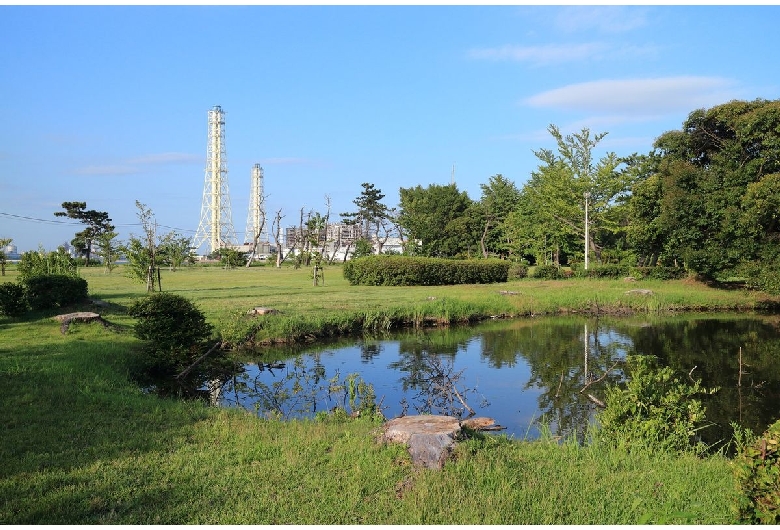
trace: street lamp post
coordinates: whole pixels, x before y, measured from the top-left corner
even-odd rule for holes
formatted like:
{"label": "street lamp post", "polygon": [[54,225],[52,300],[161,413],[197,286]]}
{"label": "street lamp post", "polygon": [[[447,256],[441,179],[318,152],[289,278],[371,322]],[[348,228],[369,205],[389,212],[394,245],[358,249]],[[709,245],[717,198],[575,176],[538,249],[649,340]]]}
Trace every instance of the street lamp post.
{"label": "street lamp post", "polygon": [[589,231],[588,210],[590,194],[589,192],[584,192],[585,206],[585,238],[584,269],[588,271],[589,261]]}

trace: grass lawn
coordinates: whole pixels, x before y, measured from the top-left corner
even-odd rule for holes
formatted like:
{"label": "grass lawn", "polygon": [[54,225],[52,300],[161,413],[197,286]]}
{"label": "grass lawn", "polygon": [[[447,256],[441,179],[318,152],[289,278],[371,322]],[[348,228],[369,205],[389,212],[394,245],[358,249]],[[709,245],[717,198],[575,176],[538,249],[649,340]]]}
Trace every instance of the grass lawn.
{"label": "grass lawn", "polygon": [[[734,521],[730,506],[734,487],[729,460],[717,455],[703,459],[684,455],[629,455],[595,446],[579,447],[570,443],[510,442],[500,437],[477,438],[459,444],[455,459],[441,471],[415,469],[403,447],[378,444],[375,437],[379,425],[366,420],[281,422],[259,419],[242,411],[211,408],[201,403],[163,399],[144,393],[128,379],[130,360],[139,343],[130,332],[133,321],[123,309],[146,290],[117,271],[107,275],[99,268],[82,269],[92,297],[115,305],[98,311],[120,327],[118,331],[91,324],[73,324],[64,336],[49,311],[16,319],[0,317],[0,398],[3,404],[0,414],[0,522],[7,524],[605,524],[666,523],[725,524]],[[524,316],[570,311],[631,311],[753,309],[776,301],[757,292],[718,290],[691,281],[641,282],[582,280],[545,281],[523,280],[497,285],[404,288],[350,287],[335,267],[325,268],[325,286],[313,287],[308,271],[267,267],[232,270],[197,267],[162,273],[163,289],[188,297],[217,325],[260,305],[281,310],[280,319],[323,322],[337,315],[398,314],[461,318],[465,314]],[[635,288],[653,290],[653,295],[625,294]],[[13,268],[0,281],[14,281]]]}

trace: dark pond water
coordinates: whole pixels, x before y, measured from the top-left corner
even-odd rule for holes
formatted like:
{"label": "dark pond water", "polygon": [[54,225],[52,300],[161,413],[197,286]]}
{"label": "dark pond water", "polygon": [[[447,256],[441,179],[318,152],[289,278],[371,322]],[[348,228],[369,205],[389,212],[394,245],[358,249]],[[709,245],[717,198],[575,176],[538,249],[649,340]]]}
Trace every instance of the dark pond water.
{"label": "dark pond water", "polygon": [[701,379],[705,387],[721,387],[717,393],[705,399],[710,426],[702,431],[703,440],[712,445],[729,438],[731,421],[760,433],[780,416],[780,317],[730,314],[662,317],[599,318],[569,317],[493,322],[475,326],[402,333],[303,348],[272,349],[246,359],[245,371],[222,385],[218,400],[221,405],[245,407],[261,416],[302,417],[339,406],[350,408],[349,375],[353,375],[355,407],[360,403],[360,380],[372,386],[385,417],[427,412],[469,416],[471,408],[477,416],[488,416],[505,428],[502,433],[518,439],[534,439],[540,435],[539,421],[542,417],[556,435],[582,435],[597,409],[594,400],[603,400],[606,385],[624,381],[623,361],[627,355],[652,355],[684,376]]}

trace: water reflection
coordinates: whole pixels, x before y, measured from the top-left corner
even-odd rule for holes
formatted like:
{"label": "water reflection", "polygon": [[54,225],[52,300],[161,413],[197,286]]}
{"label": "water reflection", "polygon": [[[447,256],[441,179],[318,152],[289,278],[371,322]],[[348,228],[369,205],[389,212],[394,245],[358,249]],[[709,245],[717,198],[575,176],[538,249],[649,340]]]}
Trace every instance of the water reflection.
{"label": "water reflection", "polygon": [[[489,416],[507,428],[506,433],[517,438],[538,436],[536,420],[544,417],[557,436],[582,436],[604,396],[606,385],[619,384],[625,378],[622,362],[628,354],[656,355],[662,364],[701,380],[705,387],[719,386],[721,391],[706,399],[707,416],[716,426],[702,431],[706,444],[730,437],[729,424],[732,420],[759,433],[780,415],[776,405],[780,387],[780,345],[777,318],[739,315],[706,316],[699,315],[668,318],[589,319],[572,317],[490,323],[475,327],[399,333],[382,338],[336,343],[303,349],[263,350],[261,362],[246,363],[244,372],[222,388],[222,404],[241,405],[262,415],[306,416],[345,403],[345,394],[334,393],[332,381],[354,373],[373,386],[386,417],[425,412],[465,416],[475,414]],[[285,363],[281,371],[258,368],[279,359]]]}

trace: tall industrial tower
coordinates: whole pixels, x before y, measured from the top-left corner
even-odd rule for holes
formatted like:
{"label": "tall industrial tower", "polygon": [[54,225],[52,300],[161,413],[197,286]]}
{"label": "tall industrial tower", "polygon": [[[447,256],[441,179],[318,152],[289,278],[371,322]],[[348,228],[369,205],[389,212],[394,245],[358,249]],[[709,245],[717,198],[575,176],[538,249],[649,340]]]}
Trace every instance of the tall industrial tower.
{"label": "tall industrial tower", "polygon": [[266,216],[263,178],[264,180],[263,168],[258,164],[254,164],[251,175],[250,194],[250,200],[245,234],[246,242],[253,243],[255,237],[259,234],[257,250],[262,252],[263,244],[269,242],[268,231],[268,220]]}
{"label": "tall industrial tower", "polygon": [[193,243],[194,249],[199,249],[204,243],[208,242],[208,252],[211,253],[223,247],[236,244],[236,235],[233,225],[228,186],[227,163],[225,144],[225,123],[224,112],[218,104],[208,111],[208,129],[207,156],[205,172],[205,179],[200,222]]}

